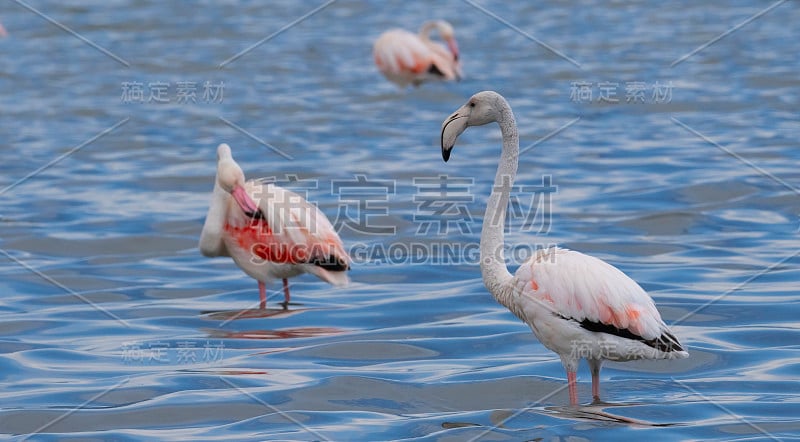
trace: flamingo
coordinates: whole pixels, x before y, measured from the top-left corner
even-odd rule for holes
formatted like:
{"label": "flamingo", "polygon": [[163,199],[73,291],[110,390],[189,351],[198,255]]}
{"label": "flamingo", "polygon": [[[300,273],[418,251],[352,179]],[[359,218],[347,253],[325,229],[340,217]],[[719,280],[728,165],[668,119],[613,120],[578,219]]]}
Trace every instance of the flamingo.
{"label": "flamingo", "polygon": [[541,343],[547,348],[558,354],[567,374],[570,404],[577,406],[576,372],[580,358],[587,359],[592,376],[592,395],[599,402],[599,375],[603,360],[624,361],[639,359],[674,359],[689,357],[687,353],[661,318],[652,299],[637,283],[613,266],[597,258],[564,248],[553,247],[538,251],[512,275],[504,264],[504,223],[510,190],[517,173],[519,150],[518,130],[512,110],[504,97],[494,91],[483,91],[474,95],[442,123],[441,146],[443,159],[447,163],[458,136],[469,127],[498,122],[502,136],[502,150],[492,192],[488,200],[480,240],[480,266],[485,286],[495,299],[528,325]]}
{"label": "flamingo", "polygon": [[283,280],[284,301],[283,308],[287,310],[290,300],[288,278],[304,273],[309,273],[336,286],[346,285],[349,281],[346,272],[350,267],[350,259],[332,225],[320,210],[295,193],[261,180],[245,180],[245,176],[239,165],[233,159],[230,147],[223,143],[217,147],[217,170],[212,199],[200,237],[199,248],[202,254],[207,257],[228,256],[247,274],[258,281],[261,309],[266,307],[266,283],[278,278]]}
{"label": "flamingo", "polygon": [[[462,77],[458,46],[454,36],[453,27],[447,22],[443,20],[425,22],[417,35],[402,29],[394,29],[384,32],[376,41],[373,48],[373,55],[375,63],[383,75],[389,80],[402,87],[412,84],[417,87],[424,82],[431,80],[458,80]],[[442,39],[447,43],[447,48],[430,40],[429,35],[433,28],[437,30]]]}

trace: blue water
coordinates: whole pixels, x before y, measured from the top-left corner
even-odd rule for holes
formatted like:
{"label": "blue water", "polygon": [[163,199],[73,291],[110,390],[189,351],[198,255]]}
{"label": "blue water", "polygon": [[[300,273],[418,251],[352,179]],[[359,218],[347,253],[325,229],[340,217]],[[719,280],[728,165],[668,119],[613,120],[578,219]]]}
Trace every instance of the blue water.
{"label": "blue water", "polygon": [[[123,0],[74,4],[52,1],[4,2],[0,19],[10,35],[0,40],[0,136],[4,160],[0,172],[0,386],[0,433],[21,440],[402,440],[629,440],[763,440],[800,439],[799,214],[800,69],[797,2],[785,2],[750,20],[773,3],[736,1],[713,6],[656,2],[376,2],[336,1],[289,28],[318,4],[305,2],[156,2]],[[608,363],[601,374],[604,404],[570,409],[561,362],[484,289],[474,253],[499,151],[499,131],[493,127],[469,129],[445,165],[438,149],[440,123],[474,92],[496,89],[514,106],[524,147],[507,241],[511,268],[535,247],[556,244],[596,255],[618,266],[647,289],[692,356],[679,361]],[[257,285],[229,260],[202,258],[196,246],[213,183],[216,144],[227,141],[248,177],[271,176],[306,194],[334,221],[355,260],[350,287],[337,289],[307,275],[294,280],[292,310],[257,312]],[[391,26],[414,27],[434,16],[453,22],[462,51],[465,80],[400,91],[382,78],[371,63],[371,41]],[[589,369],[581,365],[579,393],[583,405],[590,403]],[[436,191],[440,174],[449,187],[446,198]],[[281,298],[277,281],[268,302],[273,307]]]}

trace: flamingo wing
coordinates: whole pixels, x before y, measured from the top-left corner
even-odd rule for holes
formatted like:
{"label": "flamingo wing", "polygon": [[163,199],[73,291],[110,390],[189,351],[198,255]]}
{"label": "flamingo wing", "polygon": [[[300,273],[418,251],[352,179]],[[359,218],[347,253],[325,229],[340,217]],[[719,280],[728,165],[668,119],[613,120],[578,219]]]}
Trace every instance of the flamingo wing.
{"label": "flamingo wing", "polygon": [[273,184],[253,180],[246,183],[245,190],[259,207],[258,213],[253,215],[250,226],[258,226],[258,241],[250,248],[258,257],[272,262],[288,264],[303,265],[307,271],[335,284],[347,283],[343,272],[348,270],[351,262],[341,240],[327,217],[315,206],[311,204],[298,194]]}
{"label": "flamingo wing", "polygon": [[432,67],[430,68],[431,72],[435,69],[441,77],[447,80],[457,80],[461,78],[462,74],[460,64],[455,58],[453,54],[441,44],[429,40],[423,42],[429,48]]}
{"label": "flamingo wing", "polygon": [[525,283],[523,293],[565,320],[573,320],[586,330],[611,334],[624,338],[638,340],[666,352],[683,350],[662,319],[651,297],[634,281],[617,268],[597,258],[567,249],[552,248],[540,251],[516,272],[517,279]]}
{"label": "flamingo wing", "polygon": [[415,78],[424,76],[431,69],[432,55],[429,48],[416,34],[400,29],[385,31],[376,41],[373,48],[373,55],[375,63],[382,73],[395,82],[411,83]]}

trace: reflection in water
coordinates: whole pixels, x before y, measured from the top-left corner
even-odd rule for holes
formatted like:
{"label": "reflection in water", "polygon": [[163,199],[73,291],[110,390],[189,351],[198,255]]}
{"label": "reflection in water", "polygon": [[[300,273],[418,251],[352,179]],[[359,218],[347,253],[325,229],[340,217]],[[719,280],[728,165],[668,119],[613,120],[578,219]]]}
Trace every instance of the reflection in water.
{"label": "reflection in water", "polygon": [[[641,403],[617,404],[595,401],[594,403],[584,406],[554,406],[539,408],[526,408],[519,410],[496,410],[490,413],[489,418],[493,427],[486,429],[487,433],[493,429],[508,429],[507,424],[519,417],[530,412],[560,418],[578,421],[609,422],[645,427],[666,427],[684,425],[680,423],[665,423],[651,422],[614,414],[603,409],[610,407],[624,407],[646,405]],[[445,429],[472,427],[481,427],[479,423],[446,421],[440,425]],[[533,419],[534,422],[541,419]]]}
{"label": "reflection in water", "polygon": [[286,317],[304,312],[311,309],[295,309],[291,310],[282,308],[278,309],[272,308],[260,308],[258,309],[230,310],[212,311],[202,311],[201,314],[206,316],[210,319],[218,320],[227,322],[239,319],[268,318]]}
{"label": "reflection in water", "polygon": [[249,370],[241,369],[239,370],[184,370],[185,373],[199,373],[206,374],[211,373],[217,376],[256,376],[267,375],[271,372],[264,370]]}
{"label": "reflection in water", "polygon": [[[210,329],[206,330],[210,338],[239,339],[256,339],[261,340],[284,339],[317,337],[339,335],[347,330],[335,327],[294,327],[285,329],[275,330],[261,329],[257,330],[231,331],[219,329]],[[299,309],[292,309],[261,308],[257,309],[210,311],[204,311],[200,313],[210,319],[221,321],[221,327],[235,320],[246,319],[285,318],[311,310],[307,308]]]}
{"label": "reflection in water", "polygon": [[660,423],[644,421],[610,413],[604,410],[605,407],[621,407],[645,405],[640,403],[620,404],[615,404],[600,402],[585,406],[571,407],[558,406],[554,407],[545,407],[544,412],[553,416],[577,420],[585,420],[607,422],[614,422],[639,426],[652,427],[663,427],[681,425],[681,423]]}
{"label": "reflection in water", "polygon": [[478,424],[466,422],[450,422],[446,421],[442,423],[442,428],[446,429],[450,429],[470,427],[480,427],[480,425]]}
{"label": "reflection in water", "polygon": [[214,338],[243,339],[262,339],[266,340],[273,339],[282,339],[303,338],[329,336],[337,335],[345,332],[347,330],[333,327],[299,327],[279,330],[260,330],[238,331],[212,330],[208,331],[209,337]]}

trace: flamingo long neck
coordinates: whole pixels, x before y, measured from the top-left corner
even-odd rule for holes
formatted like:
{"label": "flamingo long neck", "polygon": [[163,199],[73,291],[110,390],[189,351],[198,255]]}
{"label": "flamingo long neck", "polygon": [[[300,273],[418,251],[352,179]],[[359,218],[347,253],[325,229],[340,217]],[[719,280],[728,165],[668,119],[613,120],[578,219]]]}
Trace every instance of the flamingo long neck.
{"label": "flamingo long neck", "polygon": [[202,229],[199,247],[202,253],[206,256],[218,256],[225,253],[220,248],[225,221],[225,210],[228,204],[230,197],[228,193],[224,190],[215,181],[215,184],[209,209]]}
{"label": "flamingo long neck", "polygon": [[440,36],[442,34],[442,30],[438,21],[429,21],[424,23],[419,32],[418,36],[424,41],[430,41],[430,34],[435,28],[439,32]]}
{"label": "flamingo long neck", "polygon": [[429,40],[430,38],[430,33],[436,26],[435,22],[425,22],[422,27],[421,27],[419,32],[418,35],[422,40]]}
{"label": "flamingo long neck", "polygon": [[501,99],[499,116],[497,120],[501,130],[503,142],[502,152],[497,170],[491,195],[488,200],[483,222],[480,244],[481,270],[484,282],[487,288],[501,304],[508,306],[509,302],[511,274],[506,267],[504,255],[504,225],[511,188],[515,179],[518,167],[519,145],[519,140],[516,122],[510,107],[506,101]]}

